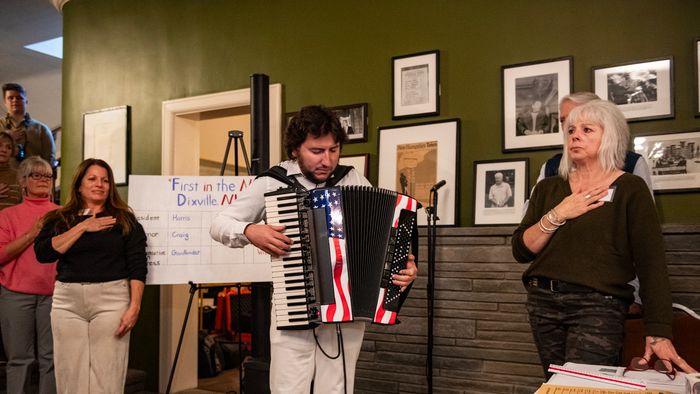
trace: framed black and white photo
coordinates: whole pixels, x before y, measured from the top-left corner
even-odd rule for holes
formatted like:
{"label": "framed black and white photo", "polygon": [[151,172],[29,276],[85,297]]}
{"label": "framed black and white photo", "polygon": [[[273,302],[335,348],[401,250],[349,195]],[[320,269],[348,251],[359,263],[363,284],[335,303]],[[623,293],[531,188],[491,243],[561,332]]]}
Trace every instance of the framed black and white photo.
{"label": "framed black and white photo", "polygon": [[[338,116],[342,128],[346,131],[347,137],[346,143],[352,143],[367,142],[368,116],[368,103],[357,103],[359,104],[342,105],[344,106],[327,107]],[[288,125],[291,120],[298,112],[286,113],[286,124]]]}
{"label": "framed black and white photo", "polygon": [[347,143],[367,142],[367,131],[368,117],[367,115],[368,103],[360,103],[356,104],[332,107],[328,108],[337,115],[340,121],[341,126],[347,133]]}
{"label": "framed black and white photo", "polygon": [[92,158],[102,159],[109,164],[113,171],[116,185],[121,186],[128,184],[128,176],[130,172],[130,106],[121,106],[88,112],[83,114],[83,159]]}
{"label": "framed black and white photo", "polygon": [[[438,225],[458,225],[459,149],[460,119],[450,119],[442,121],[379,128],[379,166],[378,187],[392,190],[409,195],[418,200],[424,208],[432,205],[429,197],[431,188],[442,179],[446,181],[446,185],[439,189],[437,209]],[[418,213],[418,225],[427,225],[426,211],[422,208]]]}
{"label": "framed black and white photo", "polygon": [[644,135],[636,135],[633,139],[634,151],[642,156],[646,161],[651,172],[652,186],[655,193],[700,191],[700,129],[686,132],[659,133]]}
{"label": "framed black and white photo", "polygon": [[361,174],[366,178],[370,177],[369,176],[369,154],[358,154],[354,155],[342,155],[339,160],[339,164],[353,167]]}
{"label": "framed black and white photo", "polygon": [[636,121],[674,117],[673,78],[673,57],[662,58],[611,65],[593,67],[593,90],[600,97],[618,105],[628,121]]}
{"label": "framed black and white photo", "polygon": [[474,201],[474,225],[511,225],[520,223],[524,213],[524,207],[528,189],[528,172],[529,158],[519,158],[519,159],[474,161],[475,196]]}
{"label": "framed black and white photo", "polygon": [[392,115],[393,120],[417,117],[439,115],[440,80],[439,75],[439,50],[392,57],[392,106],[393,110]]}
{"label": "framed black and white photo", "polygon": [[546,149],[560,147],[564,143],[558,120],[558,108],[559,100],[570,93],[572,88],[573,56],[502,66],[501,70],[502,82],[503,140],[502,151],[507,152]]}
{"label": "framed black and white photo", "polygon": [[696,38],[694,41],[694,62],[695,90],[695,116],[700,118],[700,38]]}

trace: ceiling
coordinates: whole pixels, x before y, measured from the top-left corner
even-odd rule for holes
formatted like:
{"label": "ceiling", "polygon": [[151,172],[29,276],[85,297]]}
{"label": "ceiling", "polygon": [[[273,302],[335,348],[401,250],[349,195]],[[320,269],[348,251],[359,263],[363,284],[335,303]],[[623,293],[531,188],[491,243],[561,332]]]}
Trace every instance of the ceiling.
{"label": "ceiling", "polygon": [[46,123],[52,128],[60,124],[61,60],[50,56],[26,49],[24,45],[30,44],[57,37],[62,35],[62,15],[55,7],[51,0],[0,0],[0,84],[8,82],[17,82],[23,85],[28,91],[29,101],[28,109],[32,116]]}

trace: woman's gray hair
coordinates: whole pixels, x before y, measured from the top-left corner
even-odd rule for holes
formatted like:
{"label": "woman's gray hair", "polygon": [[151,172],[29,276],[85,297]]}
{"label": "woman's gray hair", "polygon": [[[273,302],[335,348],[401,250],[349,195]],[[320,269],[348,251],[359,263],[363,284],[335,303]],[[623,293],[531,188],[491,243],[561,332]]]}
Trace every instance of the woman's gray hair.
{"label": "woman's gray hair", "polygon": [[604,171],[609,172],[623,168],[630,137],[629,128],[624,115],[615,104],[604,100],[594,100],[574,108],[569,115],[564,125],[564,143],[563,156],[559,168],[559,175],[566,179],[570,173],[576,169],[575,163],[572,162],[568,152],[569,138],[568,130],[571,125],[580,121],[590,122],[599,126],[603,129],[601,144],[598,153],[598,160]]}
{"label": "woman's gray hair", "polygon": [[31,174],[35,170],[40,169],[45,170],[46,173],[51,173],[53,170],[50,164],[39,156],[30,156],[23,160],[20,164],[17,170],[17,178],[19,182],[20,182]]}

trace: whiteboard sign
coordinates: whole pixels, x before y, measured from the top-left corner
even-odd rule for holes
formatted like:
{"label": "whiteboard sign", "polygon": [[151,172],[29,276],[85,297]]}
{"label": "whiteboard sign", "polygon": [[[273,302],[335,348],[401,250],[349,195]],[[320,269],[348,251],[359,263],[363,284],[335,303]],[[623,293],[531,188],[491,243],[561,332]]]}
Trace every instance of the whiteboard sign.
{"label": "whiteboard sign", "polygon": [[229,248],[212,239],[209,234],[210,224],[220,211],[236,204],[237,196],[247,188],[255,177],[248,176],[229,177],[215,176],[131,176],[129,178],[129,204],[146,233],[148,266],[147,284],[184,284],[190,281],[198,284],[236,282],[258,282],[271,280],[270,259],[268,255],[252,245],[241,248]]}

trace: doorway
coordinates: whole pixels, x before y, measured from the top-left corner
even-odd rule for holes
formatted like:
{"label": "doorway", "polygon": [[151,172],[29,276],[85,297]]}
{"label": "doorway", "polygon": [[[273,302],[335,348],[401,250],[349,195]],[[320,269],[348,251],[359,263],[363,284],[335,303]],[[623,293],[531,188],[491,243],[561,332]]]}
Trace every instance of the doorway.
{"label": "doorway", "polygon": [[[200,175],[200,171],[211,171],[222,159],[227,137],[222,137],[228,130],[246,128],[250,128],[250,88],[184,98],[162,102],[162,142],[161,175]],[[189,285],[160,285],[159,390],[164,393],[168,380],[189,298]],[[197,361],[198,323],[189,323],[186,329],[171,389],[174,392],[197,387]],[[282,84],[273,84],[269,86],[270,163],[278,163],[281,159],[282,101]],[[245,141],[246,147],[250,151],[250,141]],[[244,139],[249,133],[244,131]],[[234,174],[227,170],[226,175]],[[215,149],[209,145],[218,145]]]}

